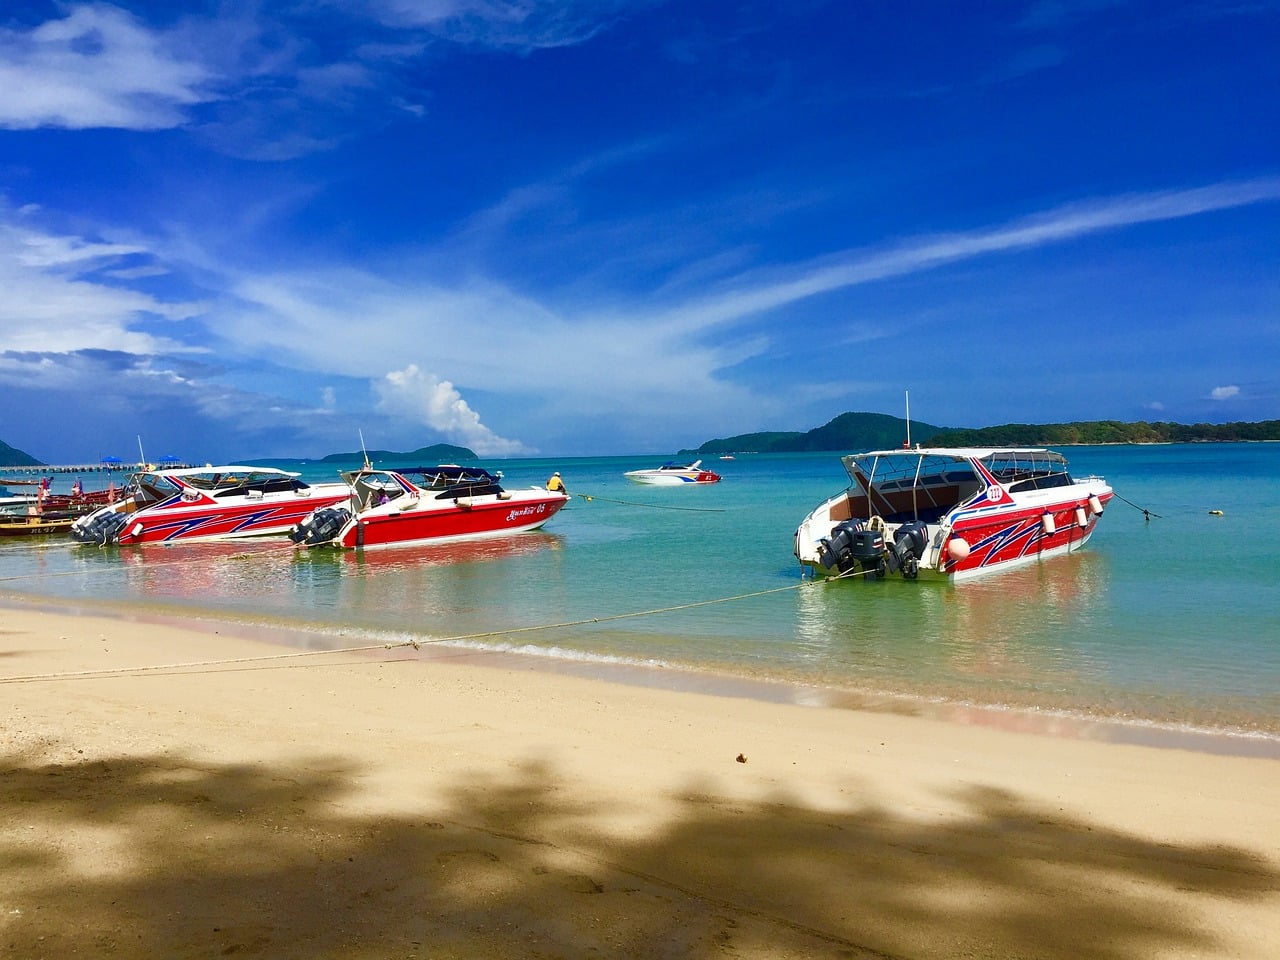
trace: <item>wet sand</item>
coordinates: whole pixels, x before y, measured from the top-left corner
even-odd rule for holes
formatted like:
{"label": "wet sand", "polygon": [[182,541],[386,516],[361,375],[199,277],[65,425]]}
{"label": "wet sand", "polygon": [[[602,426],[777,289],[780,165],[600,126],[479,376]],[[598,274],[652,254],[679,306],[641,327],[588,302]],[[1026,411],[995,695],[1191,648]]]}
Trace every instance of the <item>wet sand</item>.
{"label": "wet sand", "polygon": [[[390,651],[303,656],[226,627],[77,616],[19,606],[0,610],[0,852],[0,957],[958,957],[1276,957],[1280,945],[1280,761],[1112,743],[914,716],[650,687],[512,666],[499,660]],[[139,668],[216,660],[203,667]]]}

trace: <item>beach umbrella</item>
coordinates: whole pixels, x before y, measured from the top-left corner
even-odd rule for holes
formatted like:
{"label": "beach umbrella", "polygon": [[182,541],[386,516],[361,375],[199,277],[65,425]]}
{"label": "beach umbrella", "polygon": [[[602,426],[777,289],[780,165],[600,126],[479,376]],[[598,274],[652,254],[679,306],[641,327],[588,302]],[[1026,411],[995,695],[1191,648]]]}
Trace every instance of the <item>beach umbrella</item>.
{"label": "beach umbrella", "polygon": [[161,458],[161,462],[170,463],[176,463],[181,462],[181,458],[174,455],[167,455]]}
{"label": "beach umbrella", "polygon": [[118,463],[122,462],[119,457],[111,456],[102,457],[100,462],[109,464]]}

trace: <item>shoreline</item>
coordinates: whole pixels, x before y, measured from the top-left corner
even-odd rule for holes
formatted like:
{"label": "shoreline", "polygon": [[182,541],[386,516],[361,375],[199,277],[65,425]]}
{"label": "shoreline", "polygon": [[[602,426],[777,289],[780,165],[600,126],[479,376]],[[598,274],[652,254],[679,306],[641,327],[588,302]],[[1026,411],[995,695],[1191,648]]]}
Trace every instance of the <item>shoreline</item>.
{"label": "shoreline", "polygon": [[[447,660],[486,669],[528,671],[577,677],[594,682],[788,705],[919,717],[951,724],[1022,732],[1038,736],[1280,761],[1280,736],[1265,732],[1198,727],[1187,723],[1101,717],[1065,709],[963,702],[908,693],[834,687],[787,679],[755,678],[691,665],[623,659],[605,655],[567,656],[557,650],[502,649],[463,641],[371,642],[369,649],[400,650],[399,659],[429,662]],[[208,611],[157,610],[140,605],[105,601],[73,601],[0,594],[0,608],[18,608],[74,617],[101,617],[192,630],[208,636],[229,636],[273,647],[305,651],[307,658],[341,654],[347,648],[317,647],[316,639],[349,636],[342,628],[257,622]]]}

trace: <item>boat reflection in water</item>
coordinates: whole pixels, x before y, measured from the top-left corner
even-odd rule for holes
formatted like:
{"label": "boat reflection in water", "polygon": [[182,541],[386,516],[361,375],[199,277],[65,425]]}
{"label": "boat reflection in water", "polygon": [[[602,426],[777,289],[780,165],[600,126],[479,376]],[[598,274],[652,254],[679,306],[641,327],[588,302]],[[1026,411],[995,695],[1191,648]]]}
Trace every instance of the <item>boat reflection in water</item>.
{"label": "boat reflection in water", "polygon": [[1106,677],[1092,675],[1098,658],[1092,648],[1109,641],[1098,623],[1107,588],[1109,562],[1101,554],[1085,552],[1061,558],[1058,562],[1012,569],[962,586],[924,589],[899,579],[873,580],[854,591],[837,582],[814,582],[797,591],[797,638],[812,650],[813,680],[874,695],[887,690],[910,691],[921,711],[929,704],[1042,708],[1048,703],[1063,710],[1096,711]]}
{"label": "boat reflection in water", "polygon": [[[172,544],[161,555],[138,546],[105,551],[76,551],[75,563],[100,575],[119,570],[129,583],[128,594],[179,606],[217,607],[256,618],[261,614],[343,626],[353,617],[370,625],[402,619],[405,609],[440,612],[465,601],[451,595],[462,582],[494,579],[492,564],[561,549],[563,538],[538,530],[515,537],[492,540],[450,542],[371,551],[296,551],[289,539],[278,537],[241,541],[212,541]],[[387,610],[386,618],[376,615],[376,610]]]}
{"label": "boat reflection in water", "polygon": [[[390,547],[375,551],[347,551],[328,555],[337,557],[345,568],[377,571],[490,562],[528,556],[550,549],[559,549],[563,544],[562,536],[538,530],[507,538],[420,544],[406,547]],[[303,559],[324,557],[325,553],[310,552],[298,555]]]}

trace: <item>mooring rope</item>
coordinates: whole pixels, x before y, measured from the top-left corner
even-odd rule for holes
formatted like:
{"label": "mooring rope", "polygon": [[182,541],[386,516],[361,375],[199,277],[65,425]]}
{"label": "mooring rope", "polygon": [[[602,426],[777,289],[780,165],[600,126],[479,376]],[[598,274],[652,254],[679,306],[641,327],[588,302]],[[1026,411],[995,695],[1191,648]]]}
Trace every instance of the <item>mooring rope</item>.
{"label": "mooring rope", "polygon": [[[438,638],[414,639],[325,650],[311,650],[247,657],[98,669],[0,677],[0,684],[52,681],[83,678],[131,675],[151,672],[185,670],[216,666],[229,666],[354,653],[412,647],[416,650],[426,645],[445,644],[556,629],[562,629],[647,616],[748,599],[815,586],[842,579],[864,575],[873,571],[851,571],[832,576],[743,594],[626,613]],[[475,653],[502,653],[495,650]]]}
{"label": "mooring rope", "polygon": [[625,505],[670,510],[697,512],[725,512],[724,508],[706,508],[686,507],[628,501],[607,498],[584,494],[575,494],[589,503],[596,500]]}
{"label": "mooring rope", "polygon": [[1148,521],[1153,517],[1163,519],[1161,515],[1152,512],[1135,504],[1123,497],[1113,492],[1115,498],[1139,510],[1144,514],[1144,518]]}

